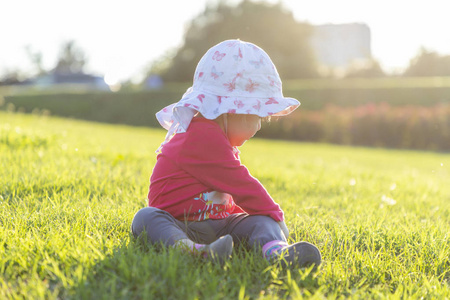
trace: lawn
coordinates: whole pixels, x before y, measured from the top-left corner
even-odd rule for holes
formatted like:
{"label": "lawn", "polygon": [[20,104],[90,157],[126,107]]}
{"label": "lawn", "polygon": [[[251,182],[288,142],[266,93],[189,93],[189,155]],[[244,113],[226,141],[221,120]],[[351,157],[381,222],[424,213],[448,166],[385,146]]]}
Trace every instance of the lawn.
{"label": "lawn", "polygon": [[305,240],[316,244],[321,250],[324,261],[319,271],[281,269],[263,260],[258,254],[236,247],[232,259],[222,267],[172,249],[162,249],[134,240],[130,234],[130,224],[135,212],[146,205],[148,182],[155,159],[155,151],[165,134],[162,130],[101,124],[34,115],[0,113],[0,299],[245,299],[324,298],[401,299],[409,298],[450,299],[450,154],[440,153],[360,148],[254,139],[246,143],[241,149],[241,159],[284,209],[291,242]]}

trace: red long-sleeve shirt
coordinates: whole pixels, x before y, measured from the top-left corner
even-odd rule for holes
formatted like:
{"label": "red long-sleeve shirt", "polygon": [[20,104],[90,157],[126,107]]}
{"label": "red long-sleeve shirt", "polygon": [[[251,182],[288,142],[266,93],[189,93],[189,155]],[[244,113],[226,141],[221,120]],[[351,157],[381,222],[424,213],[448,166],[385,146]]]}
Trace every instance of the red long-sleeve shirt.
{"label": "red long-sleeve shirt", "polygon": [[272,217],[276,222],[284,219],[283,212],[280,207],[271,197],[259,181],[251,175],[246,167],[241,164],[237,151],[232,146],[218,124],[213,121],[203,118],[194,118],[190,124],[187,132],[176,134],[162,149],[161,153],[157,157],[157,161],[150,179],[150,185],[148,197],[149,205],[166,211],[179,220],[192,220],[220,219],[234,213],[245,212],[251,215],[264,215]]}

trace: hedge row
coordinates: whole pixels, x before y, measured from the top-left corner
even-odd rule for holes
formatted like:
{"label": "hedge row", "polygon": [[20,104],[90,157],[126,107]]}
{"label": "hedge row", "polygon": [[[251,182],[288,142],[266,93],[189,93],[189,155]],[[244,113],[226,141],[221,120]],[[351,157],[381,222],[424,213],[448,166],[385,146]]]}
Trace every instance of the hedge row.
{"label": "hedge row", "polygon": [[[121,122],[132,125],[151,125],[156,124],[153,117],[149,122],[148,116],[152,116],[161,108],[171,103],[178,101],[189,84],[173,84],[161,90],[111,93],[101,92],[86,92],[78,93],[74,91],[65,93],[32,91],[26,95],[22,93],[5,97],[6,102],[11,103],[17,108],[29,112],[36,108],[49,110],[52,114],[114,123]],[[394,79],[365,81],[357,80],[347,80],[340,81],[334,80],[307,80],[287,82],[284,89],[285,96],[293,97],[300,100],[302,110],[323,110],[327,105],[332,104],[342,107],[354,107],[370,103],[377,103],[388,102],[393,106],[415,105],[424,106],[431,106],[441,103],[450,103],[450,78],[436,78],[430,82],[423,79],[411,79],[399,81]],[[433,81],[442,83],[433,85]]]}
{"label": "hedge row", "polygon": [[[271,122],[259,133],[260,137],[305,141],[337,143],[341,144],[450,151],[450,88],[399,88],[391,89],[389,94],[385,88],[367,89],[333,89],[315,90],[309,89],[287,90],[286,95],[298,97],[302,102],[302,106],[290,116]],[[119,93],[49,94],[20,95],[6,97],[1,109],[13,109],[25,112],[46,111],[54,115],[69,117],[101,122],[126,124],[140,126],[160,127],[154,115],[159,110],[165,106],[178,100],[183,92],[178,89],[156,91]],[[381,101],[389,98],[389,104]]]}
{"label": "hedge row", "polygon": [[357,107],[346,108],[330,105],[320,111],[299,110],[290,116],[274,120],[268,124],[260,131],[259,136],[265,138],[282,139],[313,142],[321,142],[352,145],[415,149],[439,151],[450,151],[450,104],[440,104],[428,107],[410,106],[392,106],[386,103],[371,103]]}
{"label": "hedge row", "polygon": [[315,90],[311,89],[298,89],[286,90],[285,95],[300,100],[302,109],[311,110],[321,110],[330,104],[342,107],[355,107],[367,104],[388,102],[391,106],[403,106],[408,105],[427,106],[431,106],[442,103],[450,103],[450,87],[428,88],[419,87],[389,88],[384,87],[382,88],[337,88],[319,89]]}
{"label": "hedge row", "polygon": [[159,126],[154,114],[162,108],[170,103],[178,101],[180,97],[180,91],[165,91],[130,92],[124,93],[107,93],[103,92],[78,94],[74,93],[49,94],[18,95],[5,97],[5,102],[2,109],[14,108],[12,109],[26,113],[30,113],[36,110],[44,110],[53,115],[109,123],[117,123],[138,126],[147,126],[154,127]]}

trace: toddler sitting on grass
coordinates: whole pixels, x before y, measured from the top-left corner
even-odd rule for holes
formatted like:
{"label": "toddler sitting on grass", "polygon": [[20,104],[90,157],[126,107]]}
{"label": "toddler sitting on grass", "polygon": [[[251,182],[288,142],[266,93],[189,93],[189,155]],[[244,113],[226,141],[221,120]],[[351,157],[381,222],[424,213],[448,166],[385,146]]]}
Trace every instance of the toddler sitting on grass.
{"label": "toddler sitting on grass", "polygon": [[251,43],[235,40],[227,40],[209,49],[199,62],[195,72],[193,86],[185,93],[180,101],[165,108],[156,114],[160,123],[168,132],[165,140],[158,150],[157,161],[151,176],[148,198],[149,206],[137,211],[132,223],[132,233],[137,237],[144,233],[150,242],[185,249],[190,252],[220,261],[227,259],[231,256],[234,243],[245,243],[248,247],[259,250],[266,259],[273,260],[281,256],[284,264],[296,267],[318,266],[321,262],[321,255],[317,247],[304,241],[288,245],[289,231],[284,221],[283,211],[258,180],[254,178],[240,161],[238,148],[253,136],[261,127],[261,118],[287,115],[300,105],[296,99],[283,97],[280,77],[270,58],[262,49]]}

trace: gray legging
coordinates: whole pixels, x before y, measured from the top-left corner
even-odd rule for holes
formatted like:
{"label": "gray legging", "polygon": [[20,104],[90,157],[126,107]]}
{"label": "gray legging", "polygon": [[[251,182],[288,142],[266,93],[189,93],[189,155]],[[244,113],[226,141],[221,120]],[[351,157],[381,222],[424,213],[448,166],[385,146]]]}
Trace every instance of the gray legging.
{"label": "gray legging", "polygon": [[258,248],[271,241],[275,240],[286,241],[286,240],[277,222],[268,216],[254,215],[250,215],[242,213],[231,215],[225,219],[185,222],[179,221],[167,212],[153,207],[145,207],[137,212],[132,223],[132,232],[135,237],[139,237],[145,230],[148,239],[152,244],[162,243],[167,246],[171,246],[177,241],[181,239],[190,239],[197,243],[206,244],[210,244],[223,235],[230,234],[233,238],[234,244],[242,243],[253,248]]}

